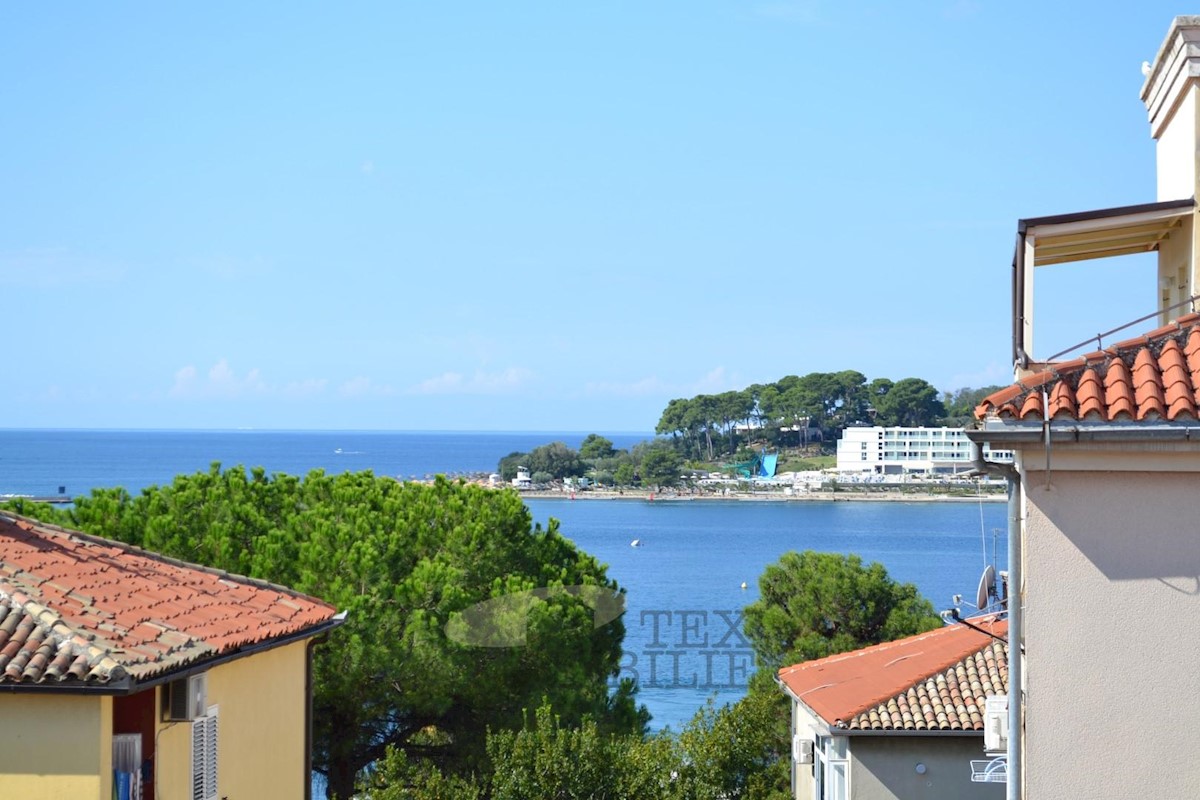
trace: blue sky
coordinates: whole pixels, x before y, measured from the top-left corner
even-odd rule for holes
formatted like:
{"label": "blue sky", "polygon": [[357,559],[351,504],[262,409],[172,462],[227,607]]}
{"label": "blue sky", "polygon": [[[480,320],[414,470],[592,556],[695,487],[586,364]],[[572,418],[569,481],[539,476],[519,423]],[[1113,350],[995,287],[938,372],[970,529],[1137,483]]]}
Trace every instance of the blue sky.
{"label": "blue sky", "polygon": [[[0,395],[0,427],[226,428],[651,431],[668,400],[816,371],[857,369],[869,377],[923,377],[943,390],[1008,381],[1010,263],[1017,219],[1155,200],[1153,147],[1139,94],[1141,61],[1152,59],[1179,5],[1160,3],[728,1],[497,3],[6,4],[0,16],[0,288],[6,387]],[[1145,259],[1115,259],[1039,276],[1040,352],[1055,350],[1154,310],[1153,263]]]}

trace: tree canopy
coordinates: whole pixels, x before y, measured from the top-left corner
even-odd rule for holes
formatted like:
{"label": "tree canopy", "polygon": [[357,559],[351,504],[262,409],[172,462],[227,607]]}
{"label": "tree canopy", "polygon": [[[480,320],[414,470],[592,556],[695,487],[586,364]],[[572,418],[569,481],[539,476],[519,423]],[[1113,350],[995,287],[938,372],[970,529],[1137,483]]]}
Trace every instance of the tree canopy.
{"label": "tree canopy", "polygon": [[874,401],[877,412],[875,423],[886,426],[917,427],[935,425],[946,413],[945,407],[940,399],[937,389],[923,379],[915,378],[906,378],[897,382]]}
{"label": "tree canopy", "polygon": [[[618,674],[624,627],[619,619],[597,628],[587,597],[567,592],[531,592],[534,588],[588,586],[611,593],[617,588],[597,562],[559,534],[556,522],[536,527],[518,494],[438,479],[433,484],[401,483],[365,472],[329,476],[318,470],[303,478],[213,467],[210,471],[177,477],[170,485],[148,489],[136,498],[120,489],[96,490],[56,521],[178,558],[280,583],[324,599],[347,613],[347,622],[314,652],[314,767],[328,776],[331,791],[344,799],[352,794],[356,775],[392,747],[435,760],[452,772],[473,769],[483,762],[486,730],[520,726],[523,709],[536,707],[546,698],[571,725],[589,717],[618,729],[641,731],[647,716],[635,708],[629,683],[610,697],[608,682]],[[478,603],[514,594],[529,598],[521,610],[526,638],[524,647],[477,647],[450,638],[446,626],[462,623],[464,611]]]}
{"label": "tree canopy", "polygon": [[758,668],[773,673],[784,666],[884,642],[936,628],[942,624],[931,603],[920,595],[914,585],[895,582],[879,562],[864,565],[857,555],[794,551],[784,554],[777,563],[768,566],[759,580],[760,599],[745,609],[744,630],[753,647]]}
{"label": "tree canopy", "polygon": [[772,383],[756,384],[742,390],[670,400],[660,417],[654,432],[667,438],[685,458],[710,461],[733,455],[751,439],[777,446],[801,447],[835,441],[846,426],[858,424],[919,427],[942,424],[961,425],[968,421],[975,404],[964,410],[965,404],[991,391],[962,389],[945,397],[953,406],[949,410],[935,387],[919,377],[894,381],[883,376],[869,380],[855,369],[835,372],[812,372],[802,376],[788,375]]}
{"label": "tree canopy", "polygon": [[731,705],[703,707],[679,734],[663,733],[652,736],[605,731],[590,720],[570,726],[546,702],[528,716],[523,729],[492,732],[486,741],[492,767],[467,784],[394,756],[376,773],[371,796],[386,800],[568,800],[572,798],[665,800],[790,800],[790,705],[773,680],[778,665],[818,657],[932,629],[941,621],[912,585],[895,583],[880,564],[864,565],[857,556],[809,552],[787,554],[766,569],[760,579],[761,599],[747,608],[745,626],[760,670],[752,676],[746,696]]}

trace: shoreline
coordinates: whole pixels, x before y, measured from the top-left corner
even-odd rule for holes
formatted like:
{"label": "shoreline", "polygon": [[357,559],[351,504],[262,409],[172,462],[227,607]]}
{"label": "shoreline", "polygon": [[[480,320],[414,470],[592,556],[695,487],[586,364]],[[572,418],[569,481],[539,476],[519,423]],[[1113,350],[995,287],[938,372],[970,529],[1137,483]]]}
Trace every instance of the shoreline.
{"label": "shoreline", "polygon": [[618,491],[588,489],[584,491],[542,490],[520,490],[521,497],[543,500],[586,501],[624,501],[635,500],[649,502],[703,502],[724,501],[747,502],[922,502],[955,503],[1006,502],[1005,493],[993,493],[969,495],[952,495],[940,493],[909,493],[898,491],[879,491],[861,492],[849,490],[804,492],[787,495],[781,492],[731,492],[727,494],[705,493],[652,492],[641,489]]}

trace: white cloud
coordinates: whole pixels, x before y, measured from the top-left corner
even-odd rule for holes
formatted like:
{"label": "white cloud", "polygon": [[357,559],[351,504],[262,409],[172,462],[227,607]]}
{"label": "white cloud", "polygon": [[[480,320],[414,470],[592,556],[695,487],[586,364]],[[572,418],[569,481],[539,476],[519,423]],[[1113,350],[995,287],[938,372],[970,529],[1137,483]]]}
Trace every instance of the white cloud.
{"label": "white cloud", "polygon": [[585,385],[585,395],[645,396],[668,393],[672,390],[656,376],[652,376],[628,383],[602,382],[590,382]]}
{"label": "white cloud", "polygon": [[292,397],[302,397],[315,395],[324,392],[328,384],[328,380],[323,378],[310,378],[300,381],[292,381],[285,385],[282,392],[285,396]]}
{"label": "white cloud", "polygon": [[532,373],[526,369],[512,367],[502,371],[489,373],[477,370],[472,377],[468,377],[456,372],[447,372],[420,382],[411,392],[418,394],[463,394],[486,395],[509,393],[517,389],[532,377]]}
{"label": "white cloud", "polygon": [[339,395],[346,398],[355,398],[367,396],[393,396],[396,392],[391,386],[384,384],[378,384],[367,376],[357,376],[342,383],[338,389]]}
{"label": "white cloud", "polygon": [[589,395],[640,396],[668,395],[675,396],[694,396],[700,394],[712,394],[744,388],[737,380],[727,375],[724,367],[716,367],[696,380],[690,382],[668,383],[655,376],[647,377],[627,383],[607,382],[592,382],[585,385],[584,393]]}
{"label": "white cloud", "polygon": [[372,383],[370,379],[364,376],[358,376],[343,383],[339,388],[339,394],[345,397],[357,397],[365,395],[371,391]]}
{"label": "white cloud", "polygon": [[239,377],[231,367],[226,359],[222,358],[215,363],[202,379],[195,365],[186,365],[175,372],[173,384],[167,395],[177,398],[235,398],[251,394],[263,394],[271,391],[269,386],[263,379],[258,368],[251,369],[244,377]]}
{"label": "white cloud", "polygon": [[710,394],[745,388],[731,377],[727,376],[724,366],[713,369],[697,381],[692,387],[692,394]]}
{"label": "white cloud", "polygon": [[176,371],[173,384],[168,393],[170,397],[186,397],[191,395],[195,392],[197,371],[194,365],[188,365]]}

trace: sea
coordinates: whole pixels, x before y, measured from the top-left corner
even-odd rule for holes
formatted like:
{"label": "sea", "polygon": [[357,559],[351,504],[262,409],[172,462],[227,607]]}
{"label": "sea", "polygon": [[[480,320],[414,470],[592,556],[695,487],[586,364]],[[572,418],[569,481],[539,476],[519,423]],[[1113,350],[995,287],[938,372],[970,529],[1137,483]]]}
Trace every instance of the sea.
{"label": "sea", "polygon": [[[995,502],[916,502],[588,499],[581,493],[574,499],[527,498],[526,503],[536,523],[559,519],[561,533],[608,566],[608,575],[626,590],[624,654],[619,677],[636,681],[639,701],[652,713],[651,728],[680,730],[705,703],[723,704],[742,697],[755,664],[741,625],[743,608],[758,598],[757,580],[765,568],[790,550],[815,550],[858,555],[865,562],[880,562],[896,580],[913,583],[939,610],[951,608],[956,594],[973,601],[983,568],[989,564],[1004,570],[1006,505]],[[145,487],[167,483],[177,474],[208,470],[211,464],[265,468],[268,473],[306,474],[315,468],[331,473],[365,470],[402,479],[424,479],[435,474],[468,475],[493,472],[502,457],[557,440],[577,449],[586,432],[455,432],[0,430],[0,495],[79,496],[94,487],[122,487],[135,494]],[[602,433],[621,449],[653,437],[644,432]],[[958,601],[965,615],[973,610],[968,602]]]}

